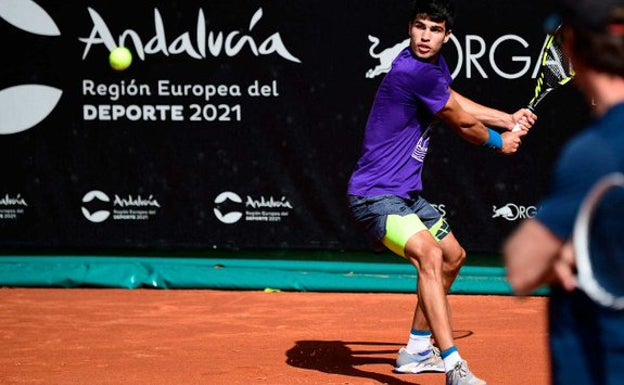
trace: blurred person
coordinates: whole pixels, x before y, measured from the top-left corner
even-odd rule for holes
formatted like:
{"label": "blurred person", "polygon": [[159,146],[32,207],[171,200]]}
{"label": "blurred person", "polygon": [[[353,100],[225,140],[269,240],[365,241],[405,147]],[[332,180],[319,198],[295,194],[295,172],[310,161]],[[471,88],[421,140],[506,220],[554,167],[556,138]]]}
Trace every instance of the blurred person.
{"label": "blurred person", "polygon": [[[552,286],[549,301],[549,334],[554,384],[612,385],[624,383],[624,312],[598,305],[579,289],[575,277],[575,258],[570,239],[580,205],[590,189],[601,177],[614,172],[624,172],[624,0],[555,0],[557,14],[562,24],[560,31],[565,53],[569,57],[576,72],[574,82],[592,105],[595,120],[566,144],[556,164],[555,173],[549,193],[542,203],[535,218],[524,221],[505,243],[504,252],[509,282],[517,295],[529,295],[539,288],[548,285]],[[617,234],[624,230],[624,206],[616,205],[593,220]],[[620,239],[610,252],[624,260],[624,239]],[[604,242],[610,235],[603,232],[596,235],[594,242]]]}

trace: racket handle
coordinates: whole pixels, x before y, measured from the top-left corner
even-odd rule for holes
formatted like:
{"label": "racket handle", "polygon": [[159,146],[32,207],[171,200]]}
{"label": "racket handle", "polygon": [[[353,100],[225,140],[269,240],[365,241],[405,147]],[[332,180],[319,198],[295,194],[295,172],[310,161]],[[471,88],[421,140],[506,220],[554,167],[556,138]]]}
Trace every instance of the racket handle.
{"label": "racket handle", "polygon": [[[518,132],[522,131],[522,128],[520,124],[518,123],[516,123],[512,130],[512,132]],[[526,107],[526,108],[530,110],[532,112],[534,112],[535,104],[531,103]]]}

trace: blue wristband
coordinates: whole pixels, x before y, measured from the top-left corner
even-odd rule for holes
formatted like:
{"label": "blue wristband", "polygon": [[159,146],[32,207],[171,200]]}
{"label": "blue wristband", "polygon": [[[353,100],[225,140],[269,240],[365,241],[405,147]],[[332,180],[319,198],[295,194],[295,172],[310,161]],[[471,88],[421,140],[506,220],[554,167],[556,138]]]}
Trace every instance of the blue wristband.
{"label": "blue wristband", "polygon": [[501,135],[497,132],[489,128],[488,129],[489,133],[489,137],[487,141],[483,145],[490,148],[498,150],[501,150],[503,147],[503,140]]}

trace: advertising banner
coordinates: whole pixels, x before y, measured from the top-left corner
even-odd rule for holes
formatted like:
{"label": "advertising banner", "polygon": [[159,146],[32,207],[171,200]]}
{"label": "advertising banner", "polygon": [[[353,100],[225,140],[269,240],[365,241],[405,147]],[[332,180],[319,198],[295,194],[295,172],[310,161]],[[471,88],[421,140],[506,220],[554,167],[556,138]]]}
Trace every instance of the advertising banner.
{"label": "advertising banner", "polygon": [[[265,0],[207,1],[24,1],[0,2],[0,34],[6,47],[0,75],[0,246],[3,250],[40,249],[206,250],[286,249],[367,250],[367,240],[351,222],[346,205],[346,185],[359,155],[363,131],[376,90],[396,54],[406,45],[410,1],[384,0],[304,1]],[[521,220],[533,216],[546,189],[552,164],[564,141],[587,121],[588,112],[573,86],[565,86],[539,105],[539,121],[518,156],[506,157],[467,143],[444,125],[432,133],[430,151],[426,163],[424,196],[445,214],[460,241],[470,251],[497,251],[503,239]],[[452,38],[443,51],[455,78],[454,89],[479,103],[511,112],[526,105],[532,96],[545,34],[541,25],[549,10],[541,1],[458,2],[458,18]],[[132,53],[132,63],[127,70],[113,71],[107,59],[115,46],[126,46]]]}

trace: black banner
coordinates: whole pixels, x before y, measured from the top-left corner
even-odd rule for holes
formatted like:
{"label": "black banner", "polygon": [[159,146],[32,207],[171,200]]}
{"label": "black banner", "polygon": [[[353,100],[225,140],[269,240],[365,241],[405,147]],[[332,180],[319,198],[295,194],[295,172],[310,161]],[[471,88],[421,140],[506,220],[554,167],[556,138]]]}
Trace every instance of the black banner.
{"label": "black banner", "polygon": [[[5,46],[15,48],[5,51],[0,82],[0,245],[4,250],[27,249],[305,249],[358,250],[368,248],[366,238],[353,226],[346,207],[346,184],[358,157],[366,119],[377,88],[397,50],[406,45],[409,1],[366,0],[324,1],[145,1],[129,3],[120,1],[25,1],[0,3],[0,32]],[[533,216],[546,189],[552,163],[565,140],[586,122],[588,114],[578,93],[568,85],[543,101],[538,110],[539,121],[518,156],[505,157],[467,143],[445,127],[433,132],[426,165],[425,196],[445,214],[459,239],[469,251],[497,251],[502,240],[522,219]],[[525,105],[532,96],[541,48],[546,38],[541,25],[549,10],[542,2],[490,1],[460,2],[454,36],[445,49],[459,92],[483,104],[511,112]],[[117,45],[126,45],[133,53],[133,63],[126,71],[116,72],[108,64],[108,53]]]}

